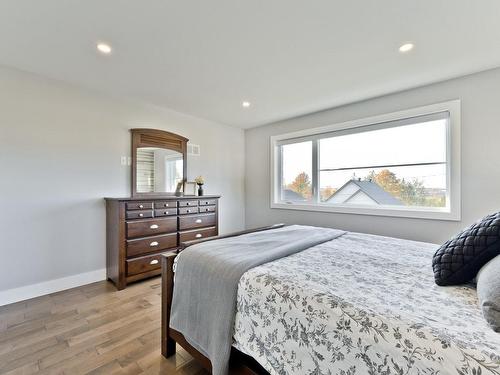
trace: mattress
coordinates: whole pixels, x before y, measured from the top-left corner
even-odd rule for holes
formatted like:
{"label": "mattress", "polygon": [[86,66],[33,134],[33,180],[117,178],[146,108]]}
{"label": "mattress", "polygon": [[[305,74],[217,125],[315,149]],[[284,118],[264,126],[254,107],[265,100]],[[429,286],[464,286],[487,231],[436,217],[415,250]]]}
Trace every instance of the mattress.
{"label": "mattress", "polygon": [[440,287],[434,284],[431,263],[432,256],[438,245],[356,233],[348,233],[338,238],[310,248],[304,251],[254,268],[246,272],[239,281],[233,346],[254,358],[271,374],[345,374],[500,374],[500,335],[487,326],[477,302],[476,291],[472,285],[456,287]]}

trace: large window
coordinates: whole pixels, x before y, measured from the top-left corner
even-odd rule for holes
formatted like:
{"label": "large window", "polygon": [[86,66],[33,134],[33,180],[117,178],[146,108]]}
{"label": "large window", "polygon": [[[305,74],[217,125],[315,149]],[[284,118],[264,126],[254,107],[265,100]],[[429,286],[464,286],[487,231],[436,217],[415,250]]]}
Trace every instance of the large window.
{"label": "large window", "polygon": [[460,134],[459,101],[454,101],[426,107],[295,133],[272,137],[272,207],[323,211],[460,220]]}

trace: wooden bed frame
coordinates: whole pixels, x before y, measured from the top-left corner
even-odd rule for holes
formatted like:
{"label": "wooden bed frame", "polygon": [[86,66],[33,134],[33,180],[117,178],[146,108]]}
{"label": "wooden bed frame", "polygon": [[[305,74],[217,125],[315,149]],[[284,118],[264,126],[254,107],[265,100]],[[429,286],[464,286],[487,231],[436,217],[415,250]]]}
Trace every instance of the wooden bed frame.
{"label": "wooden bed frame", "polygon": [[[174,270],[173,272],[174,260],[179,252],[192,245],[208,241],[224,238],[233,237],[245,234],[280,228],[285,224],[275,224],[275,225],[232,233],[227,235],[212,237],[204,239],[182,243],[178,251],[163,254],[162,259],[162,281],[161,324],[161,351],[163,356],[167,358],[176,353],[176,343],[182,347],[196,359],[206,369],[210,372],[212,367],[209,359],[189,344],[181,333],[169,327],[174,285]],[[232,347],[230,362],[230,369],[240,374],[267,374],[269,373],[252,358]]]}

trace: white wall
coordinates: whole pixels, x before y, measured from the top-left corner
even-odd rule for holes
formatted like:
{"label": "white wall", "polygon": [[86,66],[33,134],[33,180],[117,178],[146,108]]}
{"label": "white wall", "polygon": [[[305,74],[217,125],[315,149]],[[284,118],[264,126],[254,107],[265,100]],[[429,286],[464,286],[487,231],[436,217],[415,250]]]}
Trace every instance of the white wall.
{"label": "white wall", "polygon": [[105,265],[105,196],[130,196],[130,167],[120,166],[120,156],[130,154],[130,128],[141,127],[164,129],[184,136],[201,146],[201,157],[188,157],[188,179],[201,174],[206,178],[205,190],[207,194],[221,194],[220,215],[220,229],[222,233],[244,228],[244,132],[239,129],[215,123],[168,110],[110,97],[11,69],[0,68],[0,291],[45,281],[103,269]]}
{"label": "white wall", "polygon": [[[472,222],[489,213],[500,210],[500,158],[498,154],[500,142],[500,68],[476,74],[374,99],[324,111],[247,130],[245,135],[246,149],[246,226],[251,227],[280,222],[307,224],[339,228],[355,231],[440,243]],[[270,209],[269,136],[392,112],[459,98],[462,102],[462,222],[457,222],[326,213]]]}

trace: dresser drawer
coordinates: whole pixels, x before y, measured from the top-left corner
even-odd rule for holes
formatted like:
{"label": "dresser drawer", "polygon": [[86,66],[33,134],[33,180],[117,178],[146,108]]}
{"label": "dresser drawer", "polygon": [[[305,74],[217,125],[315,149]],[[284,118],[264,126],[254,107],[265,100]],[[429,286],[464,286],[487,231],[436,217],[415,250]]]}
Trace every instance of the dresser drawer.
{"label": "dresser drawer", "polygon": [[200,206],[199,209],[199,213],[215,212],[215,206]]}
{"label": "dresser drawer", "polygon": [[138,258],[126,260],[127,268],[127,276],[135,275],[161,268],[161,261],[162,253],[158,253],[160,254],[155,254]]}
{"label": "dresser drawer", "polygon": [[126,223],[127,231],[127,237],[130,238],[142,237],[166,233],[177,232],[177,217],[166,217],[168,218],[147,220],[128,222]]}
{"label": "dresser drawer", "polygon": [[127,256],[135,256],[156,251],[172,248],[177,246],[177,233],[163,235],[150,237],[141,239],[127,240],[126,245]]}
{"label": "dresser drawer", "polygon": [[180,207],[179,210],[179,215],[192,214],[197,214],[198,212],[198,207]]}
{"label": "dresser drawer", "polygon": [[179,230],[185,230],[206,227],[215,226],[216,224],[215,214],[204,214],[202,215],[188,215],[179,217]]}
{"label": "dresser drawer", "polygon": [[163,209],[155,209],[154,211],[155,213],[155,217],[159,217],[168,216],[177,215],[177,208],[165,208]]}
{"label": "dresser drawer", "polygon": [[183,201],[179,201],[179,207],[183,207],[198,206],[198,200],[187,200]]}
{"label": "dresser drawer", "polygon": [[154,204],[154,208],[156,209],[171,208],[176,208],[177,206],[177,201],[156,201]]}
{"label": "dresser drawer", "polygon": [[199,201],[199,205],[202,206],[214,205],[216,204],[216,200],[214,199],[210,199],[206,200],[200,199]]}
{"label": "dresser drawer", "polygon": [[126,205],[126,209],[129,210],[143,210],[152,209],[153,207],[153,203],[151,202],[127,202]]}
{"label": "dresser drawer", "polygon": [[182,232],[180,232],[180,242],[184,242],[196,240],[209,237],[216,236],[217,234],[217,229],[214,227],[210,227],[212,228],[207,228]]}
{"label": "dresser drawer", "polygon": [[136,210],[134,211],[127,211],[126,214],[126,219],[133,219],[152,218],[153,216],[153,211],[151,210]]}

